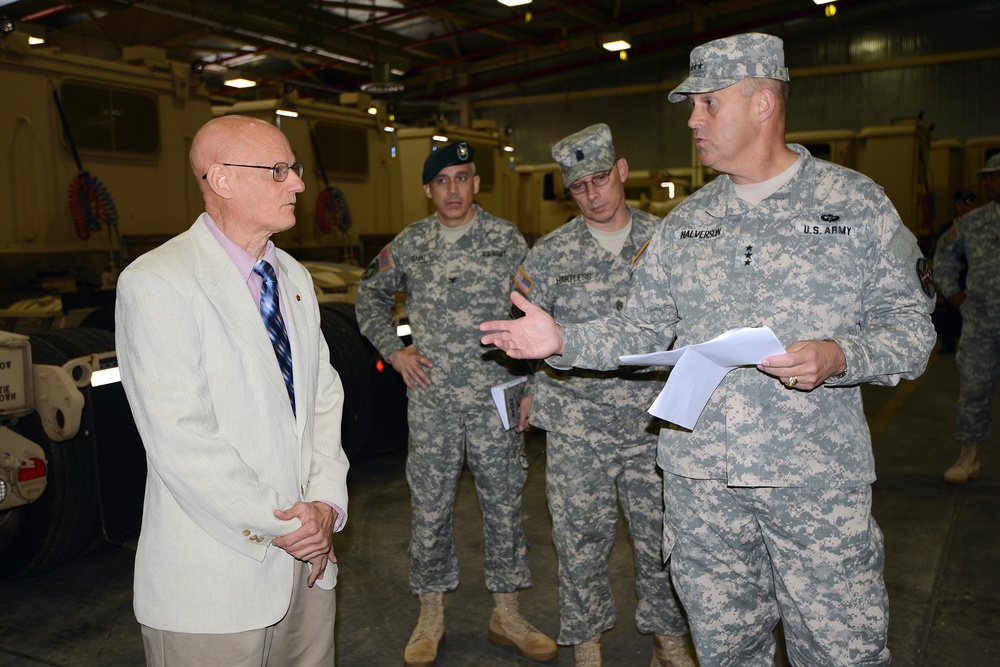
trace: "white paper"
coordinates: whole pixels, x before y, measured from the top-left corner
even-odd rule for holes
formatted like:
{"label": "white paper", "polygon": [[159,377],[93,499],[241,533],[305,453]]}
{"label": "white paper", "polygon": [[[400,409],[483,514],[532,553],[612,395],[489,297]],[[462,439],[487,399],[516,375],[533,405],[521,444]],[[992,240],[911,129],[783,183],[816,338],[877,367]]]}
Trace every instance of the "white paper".
{"label": "white paper", "polygon": [[506,405],[506,390],[527,381],[527,377],[522,376],[497,386],[491,387],[491,393],[501,419],[504,429],[509,430],[511,426],[508,414],[514,412],[509,408],[516,408],[519,412],[519,406],[510,406]]}
{"label": "white paper", "polygon": [[659,365],[674,366],[663,389],[647,411],[653,415],[692,430],[707,402],[728,372],[740,366],[756,365],[765,357],[782,354],[786,351],[769,327],[732,329],[709,341],[668,351],[637,355],[620,356],[621,363],[627,365]]}

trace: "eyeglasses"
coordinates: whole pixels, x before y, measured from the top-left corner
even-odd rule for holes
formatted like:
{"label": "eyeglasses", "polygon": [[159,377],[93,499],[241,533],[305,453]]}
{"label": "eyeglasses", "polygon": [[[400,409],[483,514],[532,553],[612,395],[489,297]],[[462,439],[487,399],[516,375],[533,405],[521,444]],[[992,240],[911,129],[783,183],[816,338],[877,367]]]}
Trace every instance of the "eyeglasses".
{"label": "eyeglasses", "polygon": [[960,198],[956,200],[957,203],[966,204],[970,204],[975,202],[976,198],[973,194],[973,196],[968,196]]}
{"label": "eyeglasses", "polygon": [[567,187],[567,191],[574,195],[580,195],[586,193],[588,185],[592,185],[596,188],[602,187],[608,183],[612,169],[608,171],[597,173],[590,180],[586,181],[577,180],[574,183]]}
{"label": "eyeglasses", "polygon": [[[290,171],[294,171],[300,179],[304,172],[304,168],[302,164],[296,163],[290,165],[284,162],[278,162],[272,167],[253,165],[226,163],[220,163],[226,166],[230,166],[263,169],[269,170],[274,181],[279,182],[284,182],[287,178]],[[207,171],[201,178],[207,181]]]}

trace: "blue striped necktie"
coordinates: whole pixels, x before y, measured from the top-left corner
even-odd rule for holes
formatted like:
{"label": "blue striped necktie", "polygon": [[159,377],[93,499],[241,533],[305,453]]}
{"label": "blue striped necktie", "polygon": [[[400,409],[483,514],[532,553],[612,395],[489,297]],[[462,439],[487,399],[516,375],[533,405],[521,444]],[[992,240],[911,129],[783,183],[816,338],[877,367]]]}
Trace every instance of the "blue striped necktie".
{"label": "blue striped necktie", "polygon": [[295,412],[295,402],[291,351],[288,337],[280,311],[278,299],[277,280],[273,267],[264,260],[258,260],[253,271],[263,279],[260,301],[260,313],[270,339],[285,382],[287,391],[293,412]]}

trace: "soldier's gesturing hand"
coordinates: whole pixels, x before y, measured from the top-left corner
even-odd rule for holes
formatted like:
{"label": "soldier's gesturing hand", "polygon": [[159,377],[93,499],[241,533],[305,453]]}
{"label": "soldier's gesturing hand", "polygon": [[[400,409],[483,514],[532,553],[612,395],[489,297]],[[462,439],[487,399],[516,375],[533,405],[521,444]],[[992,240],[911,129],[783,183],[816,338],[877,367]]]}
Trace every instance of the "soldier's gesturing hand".
{"label": "soldier's gesturing hand", "polygon": [[412,344],[399,350],[392,352],[389,360],[394,369],[401,375],[407,387],[411,389],[421,388],[425,389],[429,387],[431,383],[430,377],[424,369],[430,369],[434,367],[433,362],[419,353]]}
{"label": "soldier's gesturing hand", "polygon": [[517,291],[511,293],[511,299],[514,305],[525,313],[524,317],[514,320],[499,320],[480,323],[480,331],[489,332],[480,339],[484,345],[493,345],[505,351],[513,359],[543,359],[554,354],[562,355],[563,351],[562,329],[549,314],[529,301]]}

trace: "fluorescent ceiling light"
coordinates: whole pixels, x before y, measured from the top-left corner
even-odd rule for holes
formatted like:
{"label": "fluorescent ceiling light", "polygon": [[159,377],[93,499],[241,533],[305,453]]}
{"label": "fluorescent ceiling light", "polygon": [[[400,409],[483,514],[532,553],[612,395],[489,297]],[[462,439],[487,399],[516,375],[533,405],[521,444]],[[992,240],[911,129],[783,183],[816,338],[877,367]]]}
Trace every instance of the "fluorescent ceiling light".
{"label": "fluorescent ceiling light", "polygon": [[816,5],[819,5],[828,4],[835,1],[836,0],[813,0]]}
{"label": "fluorescent ceiling light", "polygon": [[266,55],[259,53],[255,50],[253,52],[249,52],[223,59],[225,65],[230,68],[240,67],[259,62],[265,59]]}
{"label": "fluorescent ceiling light", "polygon": [[39,45],[45,43],[45,39],[38,37],[32,36],[28,36],[28,45]]}
{"label": "fluorescent ceiling light", "polygon": [[437,135],[437,134],[432,136],[432,140],[435,141],[443,143],[447,143],[448,141],[448,137],[443,135]]}
{"label": "fluorescent ceiling light", "polygon": [[520,6],[522,5],[531,4],[532,0],[498,0],[499,3],[509,7]]}
{"label": "fluorescent ceiling light", "polygon": [[240,88],[238,89],[255,87],[258,84],[254,81],[240,77],[233,77],[235,78],[228,79],[224,81],[224,85],[235,88]]}
{"label": "fluorescent ceiling light", "polygon": [[614,52],[626,50],[632,47],[626,35],[620,31],[603,36],[602,48]]}
{"label": "fluorescent ceiling light", "polygon": [[514,147],[509,145],[507,145],[502,149],[506,152],[510,153],[514,152]]}
{"label": "fluorescent ceiling light", "polygon": [[278,108],[275,112],[277,116],[281,116],[293,118],[297,118],[300,114],[298,112],[290,109]]}
{"label": "fluorescent ceiling light", "polygon": [[377,107],[372,106],[367,109],[367,113],[371,115],[377,115],[378,111]]}

